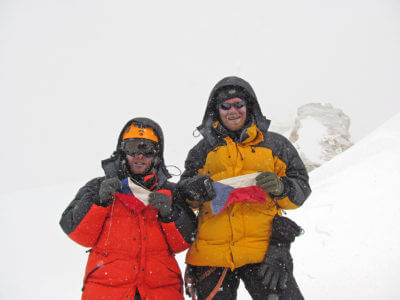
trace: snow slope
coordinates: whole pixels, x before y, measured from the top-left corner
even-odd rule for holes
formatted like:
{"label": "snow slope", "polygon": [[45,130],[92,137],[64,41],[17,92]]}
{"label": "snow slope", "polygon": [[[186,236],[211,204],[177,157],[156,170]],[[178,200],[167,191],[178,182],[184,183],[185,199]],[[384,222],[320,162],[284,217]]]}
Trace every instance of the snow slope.
{"label": "snow slope", "polygon": [[[400,290],[396,287],[400,277],[400,225],[400,202],[397,195],[397,185],[400,178],[400,113],[349,149],[310,174],[313,193],[302,208],[294,211],[288,211],[288,216],[297,221],[305,230],[305,234],[297,239],[292,248],[295,264],[296,277],[306,299],[400,299]],[[74,243],[65,236],[58,224],[62,212],[84,182],[74,184],[47,187],[21,192],[12,192],[0,195],[0,234],[2,243],[0,254],[2,258],[0,278],[0,299],[55,299],[64,300],[79,299],[82,279],[87,256],[84,248]],[[238,299],[251,299],[241,285]],[[183,268],[184,253],[177,256]],[[22,177],[19,182],[23,187],[24,181]]]}
{"label": "snow slope", "polygon": [[293,246],[297,280],[307,299],[400,299],[398,284],[400,276],[400,203],[398,195],[400,176],[400,113],[391,119],[357,144],[321,167],[311,172],[312,195],[301,209],[287,213],[289,217],[293,217],[305,230],[305,235],[298,238]]}

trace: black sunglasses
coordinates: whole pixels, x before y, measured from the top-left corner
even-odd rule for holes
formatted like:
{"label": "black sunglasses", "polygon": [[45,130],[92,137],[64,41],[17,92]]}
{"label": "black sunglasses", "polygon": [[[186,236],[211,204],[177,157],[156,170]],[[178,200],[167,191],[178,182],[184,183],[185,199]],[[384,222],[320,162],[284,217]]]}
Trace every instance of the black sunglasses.
{"label": "black sunglasses", "polygon": [[230,103],[224,102],[219,105],[219,108],[223,110],[228,110],[233,106],[237,109],[239,109],[245,106],[246,104],[247,103],[243,100],[240,100],[242,101]]}
{"label": "black sunglasses", "polygon": [[140,154],[148,158],[156,156],[158,152],[158,149],[157,144],[149,140],[145,139],[131,139],[123,142],[122,147],[123,152],[128,155],[132,156],[136,156]]}

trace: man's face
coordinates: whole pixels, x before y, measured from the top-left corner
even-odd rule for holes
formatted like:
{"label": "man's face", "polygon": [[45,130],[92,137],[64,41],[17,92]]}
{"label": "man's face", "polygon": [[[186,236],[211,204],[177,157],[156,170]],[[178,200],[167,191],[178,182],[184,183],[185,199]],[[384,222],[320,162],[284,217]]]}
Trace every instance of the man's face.
{"label": "man's face", "polygon": [[125,155],[128,162],[130,169],[133,174],[145,174],[150,167],[154,157],[147,157],[140,153],[140,154],[133,156],[129,155]]}
{"label": "man's face", "polygon": [[220,119],[224,126],[228,129],[232,131],[236,131],[240,129],[244,126],[246,119],[246,115],[247,111],[245,102],[239,98],[234,98],[225,101],[219,105],[219,113]]}
{"label": "man's face", "polygon": [[152,163],[154,159],[158,152],[157,145],[156,143],[150,140],[139,138],[135,138],[133,139],[128,139],[124,141],[123,146],[123,150],[126,155],[126,159],[128,163],[130,169],[133,174],[145,174],[149,170]]}

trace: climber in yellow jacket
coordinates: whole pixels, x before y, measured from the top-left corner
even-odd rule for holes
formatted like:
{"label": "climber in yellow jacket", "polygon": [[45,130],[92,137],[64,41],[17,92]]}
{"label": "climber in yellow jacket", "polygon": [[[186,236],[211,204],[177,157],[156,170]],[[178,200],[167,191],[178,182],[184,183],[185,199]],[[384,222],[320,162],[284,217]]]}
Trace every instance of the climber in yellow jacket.
{"label": "climber in yellow jacket", "polygon": [[[305,167],[293,145],[282,135],[268,131],[270,121],[263,116],[255,94],[250,84],[238,77],[226,77],[217,83],[210,95],[201,125],[197,128],[203,137],[201,141],[191,149],[185,162],[185,170],[178,185],[193,208],[199,209],[197,237],[187,253],[187,283],[191,283],[192,294],[196,294],[199,299],[236,299],[238,285],[241,278],[253,299],[304,299],[293,276],[293,267],[289,249],[291,243],[301,230],[292,220],[281,216],[281,209],[295,209],[302,205],[311,192]],[[231,180],[248,177],[254,178],[254,184],[247,186],[228,185]]]}

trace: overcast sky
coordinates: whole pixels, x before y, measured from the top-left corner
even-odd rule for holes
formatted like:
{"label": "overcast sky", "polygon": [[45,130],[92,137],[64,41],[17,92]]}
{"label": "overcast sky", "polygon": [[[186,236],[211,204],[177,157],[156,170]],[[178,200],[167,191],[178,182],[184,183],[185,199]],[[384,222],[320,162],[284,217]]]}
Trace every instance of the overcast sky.
{"label": "overcast sky", "polygon": [[153,118],[163,127],[166,138],[166,161],[181,168],[189,148],[198,141],[192,135],[193,129],[200,123],[209,93],[216,82],[227,75],[241,76],[252,85],[258,97],[264,114],[274,122],[288,122],[294,120],[298,106],[311,102],[329,102],[351,117],[351,132],[354,142],[359,140],[400,110],[399,88],[400,68],[400,2],[395,0],[281,1],[162,1],[34,0],[1,0],[0,5],[0,193],[43,185],[87,181],[92,177],[101,175],[100,160],[109,156],[114,149],[120,129],[131,118],[141,116]]}

